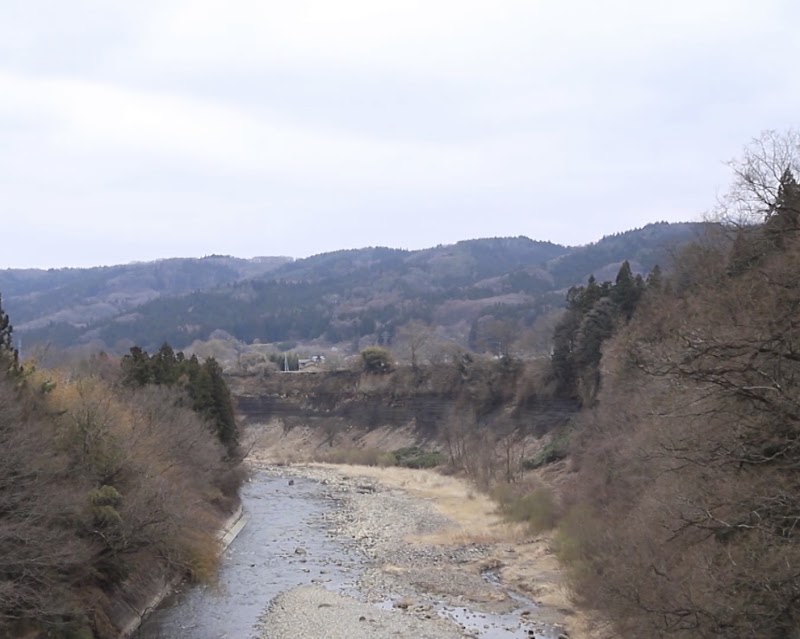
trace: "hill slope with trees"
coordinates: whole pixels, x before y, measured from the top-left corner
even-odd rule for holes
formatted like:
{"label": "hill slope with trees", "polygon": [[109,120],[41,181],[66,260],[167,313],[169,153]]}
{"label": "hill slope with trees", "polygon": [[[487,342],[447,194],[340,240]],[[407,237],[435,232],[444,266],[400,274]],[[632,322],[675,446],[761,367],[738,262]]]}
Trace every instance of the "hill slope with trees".
{"label": "hill slope with trees", "polygon": [[217,286],[265,274],[292,260],[278,257],[264,257],[247,260],[223,256],[210,256],[200,259],[170,259],[153,262],[91,268],[35,269],[0,269],[0,289],[14,318],[18,333],[47,326],[52,323],[82,326],[119,315],[139,305],[162,295],[174,295]]}
{"label": "hill slope with trees", "polygon": [[613,298],[601,295],[595,282],[574,294],[552,364],[563,393],[579,393],[585,409],[573,426],[570,488],[564,492],[564,512],[557,538],[562,556],[571,567],[578,596],[613,620],[619,636],[696,638],[795,637],[800,629],[800,369],[798,311],[800,307],[800,189],[794,176],[800,167],[800,138],[766,133],[734,168],[737,182],[719,215],[723,226],[684,251],[673,275],[643,288],[631,315],[618,304],[589,342],[594,357],[583,357],[586,328]]}
{"label": "hill slope with trees", "polygon": [[[142,353],[137,366],[127,362],[121,371],[119,362],[102,355],[69,370],[22,369],[17,360],[8,316],[0,309],[0,636],[115,639],[132,612],[140,611],[163,585],[183,576],[212,582],[218,558],[218,529],[238,503],[238,487],[241,481],[235,425],[225,419],[233,414],[230,398],[211,362],[202,364],[161,353],[151,358]],[[159,374],[134,377],[142,369]]]}
{"label": "hill slope with trees", "polygon": [[[409,322],[419,322],[464,346],[479,350],[503,350],[495,334],[533,327],[538,318],[563,307],[563,291],[594,273],[616,272],[626,258],[635,272],[647,272],[656,264],[669,263],[674,247],[697,237],[704,225],[660,223],[602,239],[588,246],[571,248],[521,237],[474,240],[417,251],[375,248],[333,252],[287,263],[248,278],[232,258],[156,263],[150,270],[169,267],[173,272],[191,274],[183,278],[174,275],[175,285],[136,303],[129,299],[112,313],[108,307],[93,319],[86,313],[96,291],[113,291],[116,279],[104,279],[104,270],[93,269],[85,272],[54,273],[50,284],[31,289],[33,281],[49,279],[42,273],[24,278],[10,270],[0,275],[0,287],[11,282],[8,306],[24,318],[19,333],[27,344],[47,343],[62,347],[85,343],[123,354],[135,343],[155,351],[164,341],[182,349],[196,340],[206,340],[219,329],[242,341],[338,344],[353,352],[368,344],[391,345]],[[84,303],[78,319],[65,310]],[[51,299],[46,310],[35,306],[44,297]]]}

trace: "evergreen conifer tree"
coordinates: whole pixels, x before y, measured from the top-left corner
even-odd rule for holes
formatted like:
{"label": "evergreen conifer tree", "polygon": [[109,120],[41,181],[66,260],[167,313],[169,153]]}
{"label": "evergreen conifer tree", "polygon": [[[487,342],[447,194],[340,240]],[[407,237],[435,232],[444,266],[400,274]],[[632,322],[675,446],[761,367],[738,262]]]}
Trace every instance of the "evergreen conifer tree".
{"label": "evergreen conifer tree", "polygon": [[176,354],[170,345],[165,342],[156,354],[151,356],[139,347],[133,347],[122,360],[123,378],[125,383],[133,387],[151,384],[169,386],[179,386],[185,389],[192,404],[192,409],[207,419],[211,427],[230,455],[235,456],[238,449],[238,432],[236,424],[232,398],[224,378],[221,366],[212,358],[208,358],[202,365],[194,354],[188,359],[180,352]]}
{"label": "evergreen conifer tree", "polygon": [[143,386],[152,382],[152,374],[150,358],[146,352],[138,346],[130,347],[129,353],[122,358],[121,365],[123,373],[123,380],[125,384],[132,386]]}
{"label": "evergreen conifer tree", "polygon": [[787,166],[781,176],[775,201],[767,212],[764,229],[765,234],[774,247],[781,249],[785,246],[786,234],[796,232],[800,226],[800,188],[791,169]]}
{"label": "evergreen conifer tree", "polygon": [[657,263],[648,275],[645,284],[646,288],[656,292],[661,291],[663,284],[663,275],[660,267]]}
{"label": "evergreen conifer tree", "polygon": [[18,353],[13,344],[13,329],[8,314],[3,311],[2,304],[2,298],[0,295],[0,363],[5,371],[16,371],[18,368]]}
{"label": "evergreen conifer tree", "polygon": [[612,300],[626,320],[630,320],[641,296],[644,284],[640,276],[638,279],[634,277],[628,260],[625,260],[621,266],[612,289],[611,294]]}
{"label": "evergreen conifer tree", "polygon": [[171,385],[177,382],[182,371],[179,365],[179,361],[172,348],[168,343],[164,343],[159,350],[151,359],[151,365],[153,380],[154,383],[160,385]]}

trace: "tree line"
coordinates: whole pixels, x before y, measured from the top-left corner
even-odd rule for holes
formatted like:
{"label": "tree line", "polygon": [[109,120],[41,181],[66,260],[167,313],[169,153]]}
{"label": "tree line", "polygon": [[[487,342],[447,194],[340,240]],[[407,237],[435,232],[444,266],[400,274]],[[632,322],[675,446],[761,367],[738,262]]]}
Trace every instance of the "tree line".
{"label": "tree line", "polygon": [[629,262],[624,260],[614,282],[599,283],[591,275],[586,286],[571,287],[566,297],[567,310],[556,326],[553,335],[552,372],[558,394],[565,397],[581,398],[585,403],[590,403],[598,392],[601,379],[599,366],[602,356],[602,346],[615,332],[620,327],[630,321],[639,303],[646,291],[658,291],[662,284],[661,268],[657,264],[645,280],[641,275],[633,275]]}
{"label": "tree line", "polygon": [[187,405],[210,424],[217,437],[232,457],[236,456],[239,444],[233,402],[220,365],[214,358],[207,358],[202,364],[194,354],[187,359],[182,352],[176,352],[166,343],[152,356],[139,347],[132,347],[129,354],[123,357],[121,363],[122,382],[128,386],[141,388],[150,385],[171,387],[184,391],[187,398]]}
{"label": "tree line", "polygon": [[[573,427],[571,482],[563,496],[562,517],[556,538],[559,551],[570,567],[577,596],[612,620],[617,636],[695,638],[796,637],[800,623],[800,280],[800,189],[796,180],[800,147],[798,135],[766,133],[734,165],[735,184],[719,210],[720,229],[679,253],[674,271],[657,286],[647,283],[628,317],[623,296],[601,295],[602,285],[592,284],[573,294],[560,338],[565,343],[553,355],[553,367],[566,389],[584,388],[587,369],[601,381]],[[605,298],[614,305],[616,321],[596,316]]]}
{"label": "tree line", "polygon": [[70,369],[46,370],[18,362],[8,316],[0,309],[0,636],[110,639],[119,635],[119,603],[125,602],[134,609],[152,595],[151,589],[173,575],[202,580],[213,580],[218,554],[217,528],[236,506],[241,475],[236,447],[237,436],[218,365],[184,358],[165,346],[153,357],[137,350],[121,363],[102,354]]}

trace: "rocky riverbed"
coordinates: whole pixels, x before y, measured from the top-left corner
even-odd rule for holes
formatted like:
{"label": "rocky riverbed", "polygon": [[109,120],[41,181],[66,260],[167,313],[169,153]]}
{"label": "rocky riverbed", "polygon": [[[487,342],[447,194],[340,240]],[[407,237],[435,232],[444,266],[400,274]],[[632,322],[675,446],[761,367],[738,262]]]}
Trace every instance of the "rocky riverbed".
{"label": "rocky riverbed", "polygon": [[[261,639],[395,637],[442,639],[473,637],[485,639],[509,639],[517,637],[552,639],[568,636],[564,626],[566,611],[540,605],[504,584],[499,576],[503,563],[496,555],[504,551],[495,540],[473,541],[460,524],[439,512],[430,500],[414,494],[401,485],[365,475],[369,469],[345,469],[341,467],[316,465],[261,468],[262,472],[287,479],[313,479],[321,484],[325,496],[338,504],[323,515],[332,539],[352,545],[363,557],[363,566],[352,588],[323,583],[292,588],[272,600],[260,622]],[[297,552],[307,552],[299,538]]]}
{"label": "rocky riverbed", "polygon": [[150,615],[135,636],[139,639],[374,639],[386,637],[442,639],[587,638],[577,621],[582,617],[572,610],[546,538],[531,539],[522,531],[501,521],[490,499],[472,490],[466,482],[432,472],[332,465],[274,466],[253,462],[253,474],[241,493],[249,522],[224,554],[217,583],[183,588]]}

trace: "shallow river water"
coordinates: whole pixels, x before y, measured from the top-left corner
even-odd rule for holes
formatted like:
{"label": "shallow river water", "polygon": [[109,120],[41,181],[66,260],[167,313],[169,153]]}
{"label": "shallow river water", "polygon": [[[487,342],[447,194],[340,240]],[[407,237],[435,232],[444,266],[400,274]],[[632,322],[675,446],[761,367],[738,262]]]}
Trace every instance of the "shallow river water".
{"label": "shallow river water", "polygon": [[[325,513],[336,507],[336,502],[329,498],[319,483],[308,479],[294,478],[291,487],[287,478],[257,472],[242,490],[243,505],[249,521],[224,554],[217,585],[209,586],[187,586],[166,599],[147,619],[135,635],[135,639],[250,639],[258,636],[258,622],[270,601],[279,594],[300,585],[320,583],[333,590],[358,596],[356,584],[366,558],[354,545],[349,546],[329,533],[324,517]],[[519,629],[516,614],[502,615],[477,614],[465,608],[451,608],[441,605],[437,612],[460,622],[471,636],[487,639],[510,639],[514,637],[535,637],[545,639],[557,636],[555,629],[538,628],[535,635]]]}
{"label": "shallow river water", "polygon": [[319,581],[339,590],[351,590],[358,576],[359,560],[357,553],[328,535],[322,515],[335,504],[325,497],[318,482],[298,478],[290,489],[287,479],[272,477],[259,472],[243,489],[242,499],[249,521],[224,554],[218,584],[211,586],[190,586],[170,597],[147,620],[136,635],[137,639],[247,639],[256,635],[255,625],[269,601],[280,593],[297,586]]}

